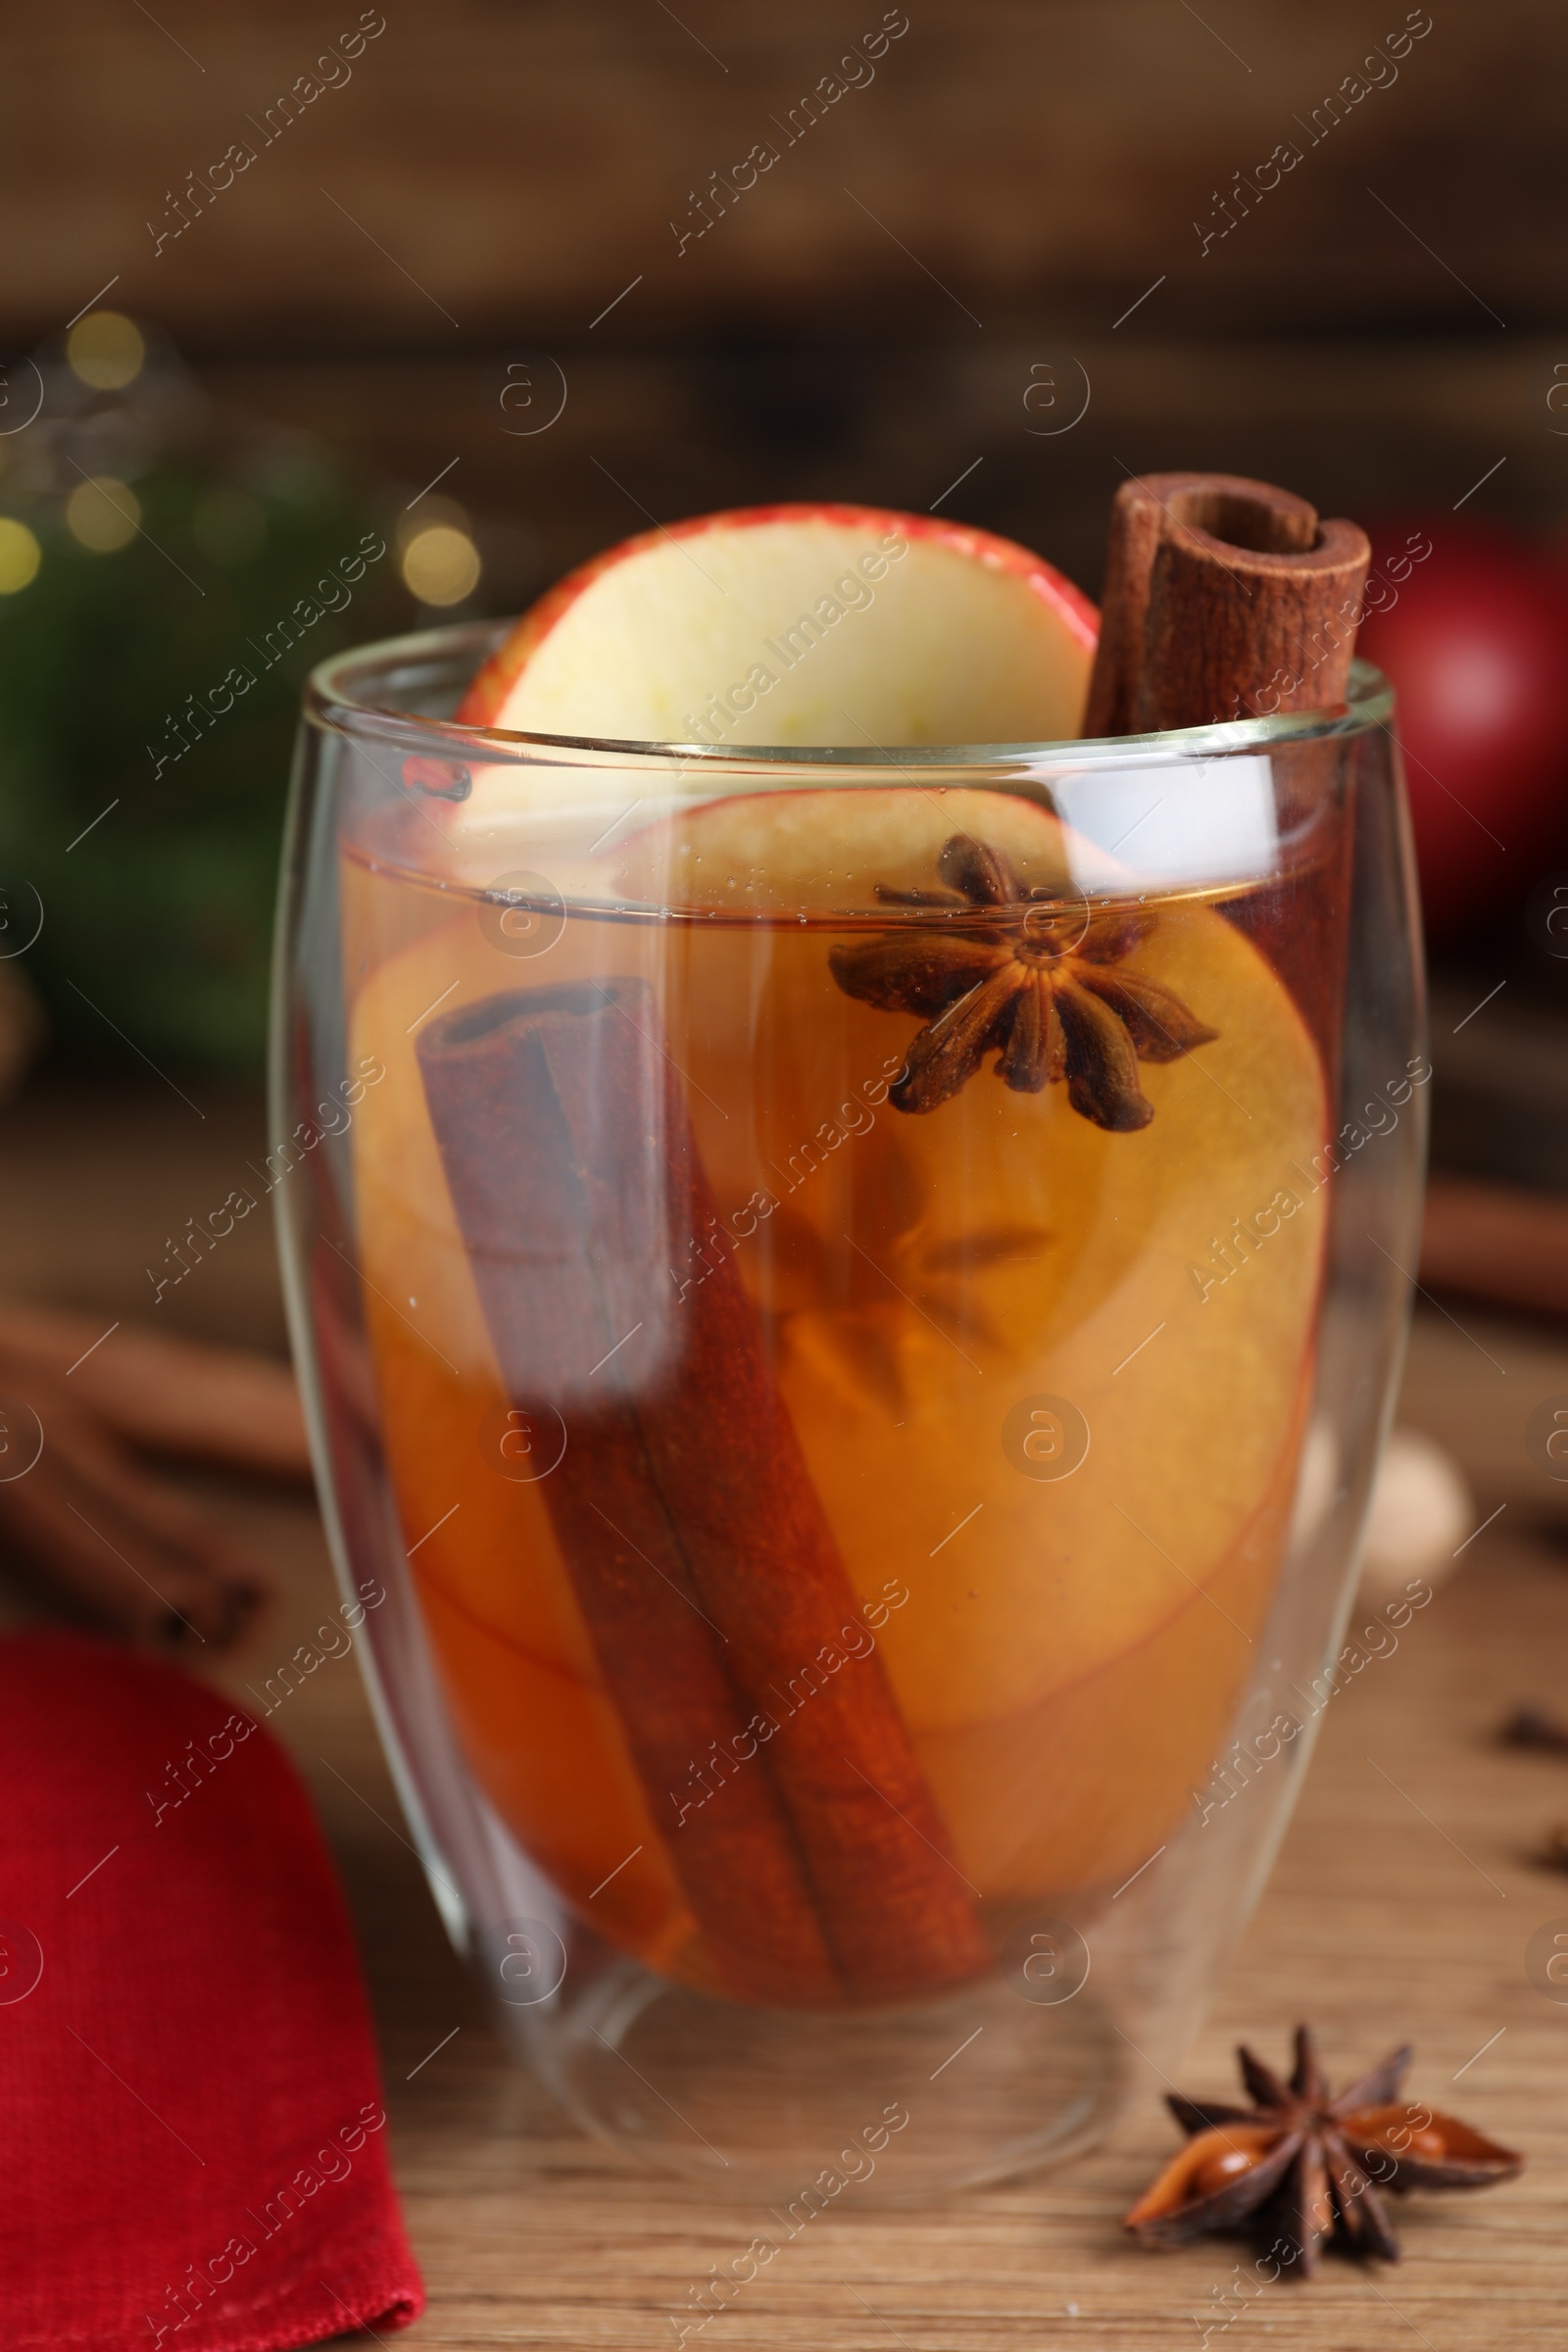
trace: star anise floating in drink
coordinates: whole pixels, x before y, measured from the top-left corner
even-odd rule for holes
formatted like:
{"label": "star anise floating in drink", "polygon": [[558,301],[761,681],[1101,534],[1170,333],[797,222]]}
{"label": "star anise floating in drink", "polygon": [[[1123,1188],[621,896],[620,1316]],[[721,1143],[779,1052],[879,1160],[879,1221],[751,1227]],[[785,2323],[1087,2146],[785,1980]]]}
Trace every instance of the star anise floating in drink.
{"label": "star anise floating in drink", "polygon": [[1322,2243],[1332,2238],[1353,2255],[1398,2261],[1400,2251],[1379,2192],[1489,2186],[1517,2175],[1524,2160],[1453,2118],[1398,2096],[1412,2052],[1402,2047],[1340,2094],[1330,2097],[1309,2028],[1296,2031],[1296,2067],[1288,2084],[1243,2046],[1237,2054],[1252,2107],[1195,2102],[1175,2093],[1166,2101],[1190,2139],[1125,2219],[1125,2227],[1148,2244],[1181,2245],[1207,2231],[1253,2226],[1270,2235],[1281,2262],[1311,2275]]}
{"label": "star anise floating in drink", "polygon": [[[1004,851],[956,834],[939,855],[942,887],[924,890],[877,889],[882,903],[941,910],[943,922],[918,923],[830,952],[830,968],[844,993],[881,1008],[929,1015],[888,1099],[903,1112],[930,1112],[958,1093],[995,1049],[997,1075],[1012,1090],[1032,1094],[1064,1079],[1073,1109],[1106,1130],[1131,1131],[1145,1127],[1154,1114],[1138,1082],[1138,1062],[1169,1062],[1216,1037],[1172,991],[1123,963],[1153,929],[1157,917],[1140,908],[1092,912],[1086,904],[1024,885]],[[982,925],[953,919],[989,912],[1003,919]]]}

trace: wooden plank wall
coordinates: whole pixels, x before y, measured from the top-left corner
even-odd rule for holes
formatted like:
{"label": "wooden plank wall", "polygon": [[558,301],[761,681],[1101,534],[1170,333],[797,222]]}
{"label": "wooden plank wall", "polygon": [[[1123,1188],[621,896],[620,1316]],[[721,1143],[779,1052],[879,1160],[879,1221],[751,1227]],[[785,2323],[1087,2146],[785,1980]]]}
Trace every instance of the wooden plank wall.
{"label": "wooden plank wall", "polygon": [[[863,325],[869,309],[937,330],[1065,301],[1076,332],[1101,331],[1162,271],[1145,322],[1155,333],[1486,325],[1494,312],[1514,331],[1556,315],[1565,259],[1557,138],[1565,98],[1564,23],[1550,0],[1406,9],[1400,0],[1321,0],[1310,12],[1254,0],[1218,0],[1200,16],[1174,0],[815,0],[662,8],[657,1],[377,0],[363,22],[383,26],[351,61],[337,39],[362,21],[353,0],[231,0],[220,9],[171,0],[157,21],[119,0],[71,0],[13,22],[0,134],[13,220],[3,303],[9,321],[44,330],[119,270],[121,298],[157,314],[190,348],[268,348],[281,335],[349,347],[585,331],[597,311],[641,271],[617,329],[644,338],[750,321]],[[767,142],[779,159],[682,253],[668,223],[697,221],[689,198]],[[256,156],[180,234],[168,199],[241,142]],[[268,109],[332,54],[335,80],[267,141]],[[788,143],[789,111],[823,81],[858,79]],[[1227,236],[1216,201],[1240,171],[1250,215]],[[1284,144],[1301,152],[1272,190],[1257,169]],[[907,28],[867,57],[883,18]],[[171,242],[156,252],[146,221],[171,225]],[[1216,232],[1205,254],[1194,220]]]}
{"label": "wooden plank wall", "polygon": [[[1499,456],[1508,459],[1471,507],[1552,524],[1565,505],[1568,419],[1546,406],[1568,340],[1558,329],[1568,235],[1557,194],[1568,27],[1549,0],[1407,8],[1401,0],[849,0],[533,2],[169,0],[153,16],[121,0],[72,0],[13,21],[0,101],[0,196],[8,220],[0,335],[15,350],[55,332],[98,291],[162,324],[224,398],[310,424],[413,490],[458,454],[451,489],[493,526],[486,597],[502,603],[642,516],[766,495],[861,494],[925,507],[981,458],[948,511],[1035,535],[1093,585],[1105,500],[1124,466],[1221,462],[1286,476],[1332,509],[1419,500],[1450,507]],[[548,353],[570,387],[561,423],[529,437],[502,402],[511,362],[554,385]]]}

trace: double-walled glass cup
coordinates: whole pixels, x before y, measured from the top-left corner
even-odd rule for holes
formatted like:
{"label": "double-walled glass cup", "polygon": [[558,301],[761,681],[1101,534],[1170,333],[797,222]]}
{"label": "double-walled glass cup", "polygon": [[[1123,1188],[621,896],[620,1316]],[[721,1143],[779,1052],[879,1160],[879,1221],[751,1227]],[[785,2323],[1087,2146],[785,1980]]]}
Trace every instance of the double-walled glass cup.
{"label": "double-walled glass cup", "polygon": [[1174,2062],[1267,1868],[1326,1705],[1404,1329],[1426,1102],[1411,873],[1385,683],[1358,667],[1348,709],[1136,739],[914,751],[740,751],[553,740],[458,727],[449,716],[497,632],[464,626],[337,659],[311,681],[289,834],[277,960],[271,1181],[325,1513],[389,1754],[440,1908],[522,2050],[583,2125],[662,2167],[774,2200],[934,2191],[1064,2156]]}

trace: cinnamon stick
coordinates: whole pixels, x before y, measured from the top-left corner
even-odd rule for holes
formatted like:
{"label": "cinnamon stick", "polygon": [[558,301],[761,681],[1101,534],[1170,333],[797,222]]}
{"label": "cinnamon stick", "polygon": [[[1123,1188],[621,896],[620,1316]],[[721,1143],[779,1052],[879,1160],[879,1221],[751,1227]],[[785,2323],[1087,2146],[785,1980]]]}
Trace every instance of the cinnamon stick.
{"label": "cinnamon stick", "polygon": [[1422,1280],[1442,1290],[1461,1292],[1494,1304],[1547,1315],[1568,1315],[1568,1202],[1551,1194],[1440,1171],[1428,1178],[1420,1264]]}
{"label": "cinnamon stick", "polygon": [[[1125,481],[1113,499],[1101,632],[1085,716],[1086,735],[1143,733],[1336,705],[1345,700],[1370,554],[1365,532],[1348,520],[1321,521],[1309,502],[1267,483],[1229,474],[1163,472]],[[1331,1100],[1338,1086],[1355,798],[1353,788],[1344,798],[1345,820],[1327,838],[1316,864],[1223,906],[1221,911],[1266,955],[1294,997],[1319,1049]],[[1305,793],[1325,815],[1336,807],[1319,745],[1299,746],[1279,768],[1282,790]]]}
{"label": "cinnamon stick", "polygon": [[0,1349],[0,1426],[7,1471],[0,1483],[0,1561],[51,1604],[133,1639],[187,1641],[220,1651],[243,1634],[267,1594],[266,1573],[210,1514],[145,1472],[113,1429],[59,1380]]}
{"label": "cinnamon stick", "polygon": [[524,1413],[559,1412],[566,1428],[565,1453],[541,1486],[613,1703],[709,1952],[732,1992],[792,2005],[895,1998],[957,1982],[988,1965],[986,1944],[777,1389],[755,1308],[727,1250],[704,1248],[705,1276],[681,1297],[668,1269],[689,1263],[689,1241],[721,1233],[681,1094],[658,1038],[658,1011],[644,983],[623,979],[494,997],[430,1025],[417,1054],[441,1157],[510,1399]]}
{"label": "cinnamon stick", "polygon": [[1321,521],[1309,502],[1263,482],[1229,474],[1163,472],[1125,481],[1113,499],[1101,633],[1083,727],[1087,736],[1149,732],[1335,704],[1344,700],[1370,553],[1365,532],[1344,519]]}
{"label": "cinnamon stick", "polygon": [[104,1320],[10,1301],[0,1308],[0,1361],[30,1361],[48,1378],[71,1379],[73,1395],[122,1436],[145,1451],[285,1479],[304,1480],[310,1477],[310,1456],[297,1390],[288,1365],[252,1351],[217,1346],[124,1322],[105,1333]]}

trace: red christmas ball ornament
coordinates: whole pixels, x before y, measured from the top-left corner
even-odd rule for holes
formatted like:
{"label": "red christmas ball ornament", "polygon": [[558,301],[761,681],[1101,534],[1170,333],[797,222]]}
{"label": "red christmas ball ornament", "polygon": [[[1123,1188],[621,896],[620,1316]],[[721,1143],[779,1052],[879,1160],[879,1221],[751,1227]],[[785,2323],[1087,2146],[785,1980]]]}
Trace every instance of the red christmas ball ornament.
{"label": "red christmas ball ornament", "polygon": [[1496,528],[1432,515],[1373,525],[1373,566],[1357,651],[1385,671],[1397,691],[1396,727],[1402,742],[1428,937],[1439,943],[1514,898],[1521,903],[1544,864],[1568,864],[1568,578],[1532,545]]}

